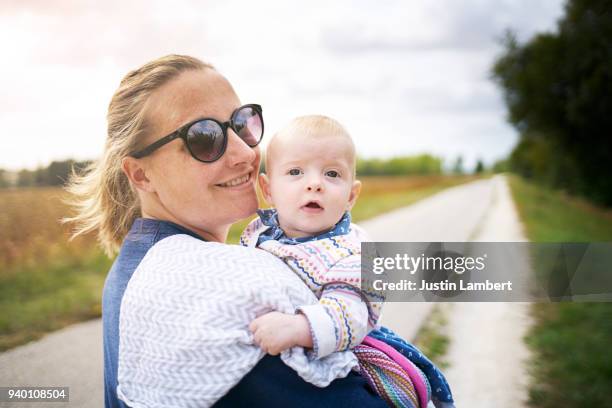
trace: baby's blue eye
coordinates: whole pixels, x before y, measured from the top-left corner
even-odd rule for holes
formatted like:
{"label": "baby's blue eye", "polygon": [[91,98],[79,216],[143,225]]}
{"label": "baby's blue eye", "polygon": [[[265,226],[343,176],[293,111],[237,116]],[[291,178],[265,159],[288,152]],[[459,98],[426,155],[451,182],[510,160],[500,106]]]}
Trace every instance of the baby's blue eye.
{"label": "baby's blue eye", "polygon": [[331,170],[325,173],[326,176],[334,178],[340,177],[340,175],[337,171]]}
{"label": "baby's blue eye", "polygon": [[288,172],[289,175],[296,176],[301,174],[301,170],[299,169],[293,168],[295,169],[290,169]]}

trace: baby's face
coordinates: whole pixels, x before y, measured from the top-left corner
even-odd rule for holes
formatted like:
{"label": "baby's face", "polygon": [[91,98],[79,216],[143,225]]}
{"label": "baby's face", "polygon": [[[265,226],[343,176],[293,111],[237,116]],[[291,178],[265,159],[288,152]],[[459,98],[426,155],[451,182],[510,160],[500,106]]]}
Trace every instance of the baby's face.
{"label": "baby's face", "polygon": [[349,143],[344,136],[324,137],[309,137],[303,138],[296,136],[289,139],[274,140],[275,145],[270,152],[269,168],[261,183],[265,197],[278,211],[280,226],[289,237],[298,237],[311,236],[331,229],[340,219],[345,211],[350,210],[359,192],[360,183],[353,178],[353,154]]}

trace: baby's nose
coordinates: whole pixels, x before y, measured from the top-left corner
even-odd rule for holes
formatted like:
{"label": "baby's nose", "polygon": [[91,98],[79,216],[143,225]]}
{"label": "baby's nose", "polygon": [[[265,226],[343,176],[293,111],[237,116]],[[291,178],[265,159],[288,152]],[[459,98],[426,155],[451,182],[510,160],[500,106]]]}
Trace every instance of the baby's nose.
{"label": "baby's nose", "polygon": [[307,185],[307,191],[312,192],[312,191],[321,192],[322,190],[322,184],[320,180],[321,179],[314,177],[316,178],[310,178]]}

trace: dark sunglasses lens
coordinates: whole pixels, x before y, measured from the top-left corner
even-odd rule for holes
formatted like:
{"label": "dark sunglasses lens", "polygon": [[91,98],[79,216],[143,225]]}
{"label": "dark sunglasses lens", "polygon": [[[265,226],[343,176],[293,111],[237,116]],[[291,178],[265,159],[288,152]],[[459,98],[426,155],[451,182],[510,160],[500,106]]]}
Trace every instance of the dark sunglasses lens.
{"label": "dark sunglasses lens", "polygon": [[263,120],[261,114],[253,107],[248,106],[237,111],[233,120],[235,132],[244,140],[246,144],[252,147],[256,146],[260,142],[263,135]]}
{"label": "dark sunglasses lens", "polygon": [[205,120],[194,123],[187,132],[187,141],[188,147],[193,155],[200,160],[209,162],[218,159],[223,150],[224,140],[223,132],[219,124],[210,120]]}

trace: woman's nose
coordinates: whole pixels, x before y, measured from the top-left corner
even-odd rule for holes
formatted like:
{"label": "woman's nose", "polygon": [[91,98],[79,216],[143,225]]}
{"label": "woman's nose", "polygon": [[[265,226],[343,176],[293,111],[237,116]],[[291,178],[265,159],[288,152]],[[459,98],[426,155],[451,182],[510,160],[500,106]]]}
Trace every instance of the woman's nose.
{"label": "woman's nose", "polygon": [[229,161],[229,165],[234,166],[243,163],[252,164],[256,160],[257,154],[257,148],[253,148],[249,146],[230,128],[227,131],[228,142],[225,154]]}

